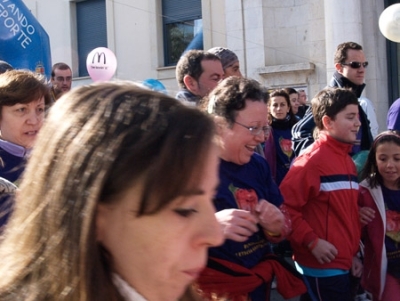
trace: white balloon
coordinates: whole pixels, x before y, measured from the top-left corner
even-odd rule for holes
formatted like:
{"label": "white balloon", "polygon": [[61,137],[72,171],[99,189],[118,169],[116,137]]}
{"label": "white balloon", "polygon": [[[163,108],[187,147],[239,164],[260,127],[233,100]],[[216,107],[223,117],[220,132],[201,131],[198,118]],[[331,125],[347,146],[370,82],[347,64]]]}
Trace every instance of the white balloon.
{"label": "white balloon", "polygon": [[398,3],[399,4],[394,4],[386,8],[381,14],[379,18],[379,28],[382,34],[388,39],[394,42],[400,42],[400,4]]}
{"label": "white balloon", "polygon": [[117,60],[115,55],[110,49],[103,47],[99,47],[94,49],[88,54],[86,62],[87,69],[89,74],[93,81],[107,81],[111,79],[115,73],[117,66]]}

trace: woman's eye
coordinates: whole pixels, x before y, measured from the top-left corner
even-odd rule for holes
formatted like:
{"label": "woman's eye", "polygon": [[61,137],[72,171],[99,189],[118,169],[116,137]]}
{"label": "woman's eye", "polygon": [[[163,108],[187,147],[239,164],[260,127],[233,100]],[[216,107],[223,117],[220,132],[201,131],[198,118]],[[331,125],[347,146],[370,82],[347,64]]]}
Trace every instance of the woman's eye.
{"label": "woman's eye", "polygon": [[26,110],[26,108],[19,108],[15,110],[18,112],[25,112]]}
{"label": "woman's eye", "polygon": [[174,212],[183,217],[188,217],[193,214],[198,212],[197,210],[193,209],[186,209],[180,208],[178,209],[174,209]]}

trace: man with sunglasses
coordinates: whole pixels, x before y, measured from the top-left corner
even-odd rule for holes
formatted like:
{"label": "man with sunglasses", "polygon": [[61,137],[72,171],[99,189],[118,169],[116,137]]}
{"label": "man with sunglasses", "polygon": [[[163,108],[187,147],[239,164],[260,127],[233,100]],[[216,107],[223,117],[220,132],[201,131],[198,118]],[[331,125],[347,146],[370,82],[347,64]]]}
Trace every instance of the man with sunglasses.
{"label": "man with sunglasses", "polygon": [[[361,45],[354,42],[346,42],[338,45],[334,57],[335,71],[328,86],[339,88],[350,88],[359,99],[365,86],[364,82],[366,69],[368,65]],[[309,108],[303,119],[298,122],[292,129],[292,139],[294,152],[297,156],[310,145],[314,142],[313,133],[315,124],[311,110]],[[359,105],[359,115],[361,126],[357,136],[359,143],[355,144],[352,149],[352,155],[358,153],[362,150],[369,150],[373,140],[370,127],[370,122],[364,110]]]}

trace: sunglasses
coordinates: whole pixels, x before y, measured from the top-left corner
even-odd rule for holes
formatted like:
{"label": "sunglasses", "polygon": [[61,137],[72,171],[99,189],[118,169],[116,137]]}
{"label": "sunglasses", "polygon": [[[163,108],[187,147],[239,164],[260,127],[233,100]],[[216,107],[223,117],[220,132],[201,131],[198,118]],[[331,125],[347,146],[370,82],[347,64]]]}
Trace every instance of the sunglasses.
{"label": "sunglasses", "polygon": [[350,66],[348,67],[355,69],[359,69],[362,65],[365,69],[368,65],[368,61],[362,62],[358,62],[354,61],[356,62],[343,63],[340,65],[345,66]]}

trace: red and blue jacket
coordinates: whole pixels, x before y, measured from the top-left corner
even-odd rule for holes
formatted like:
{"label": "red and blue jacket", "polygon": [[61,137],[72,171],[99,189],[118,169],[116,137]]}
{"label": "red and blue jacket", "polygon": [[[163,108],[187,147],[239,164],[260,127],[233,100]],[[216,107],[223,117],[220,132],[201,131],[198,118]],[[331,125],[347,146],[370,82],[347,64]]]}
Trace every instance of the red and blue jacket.
{"label": "red and blue jacket", "polygon": [[[292,232],[288,238],[291,243],[295,259],[302,266],[319,269],[334,269],[349,270],[352,265],[352,259],[358,251],[360,238],[360,226],[357,203],[359,188],[355,166],[349,154],[353,145],[338,141],[322,131],[318,139],[300,156],[296,159],[280,186],[281,192],[292,222]],[[321,265],[310,251],[308,245],[318,238],[323,239],[334,245],[338,251],[336,258],[329,263]]]}

